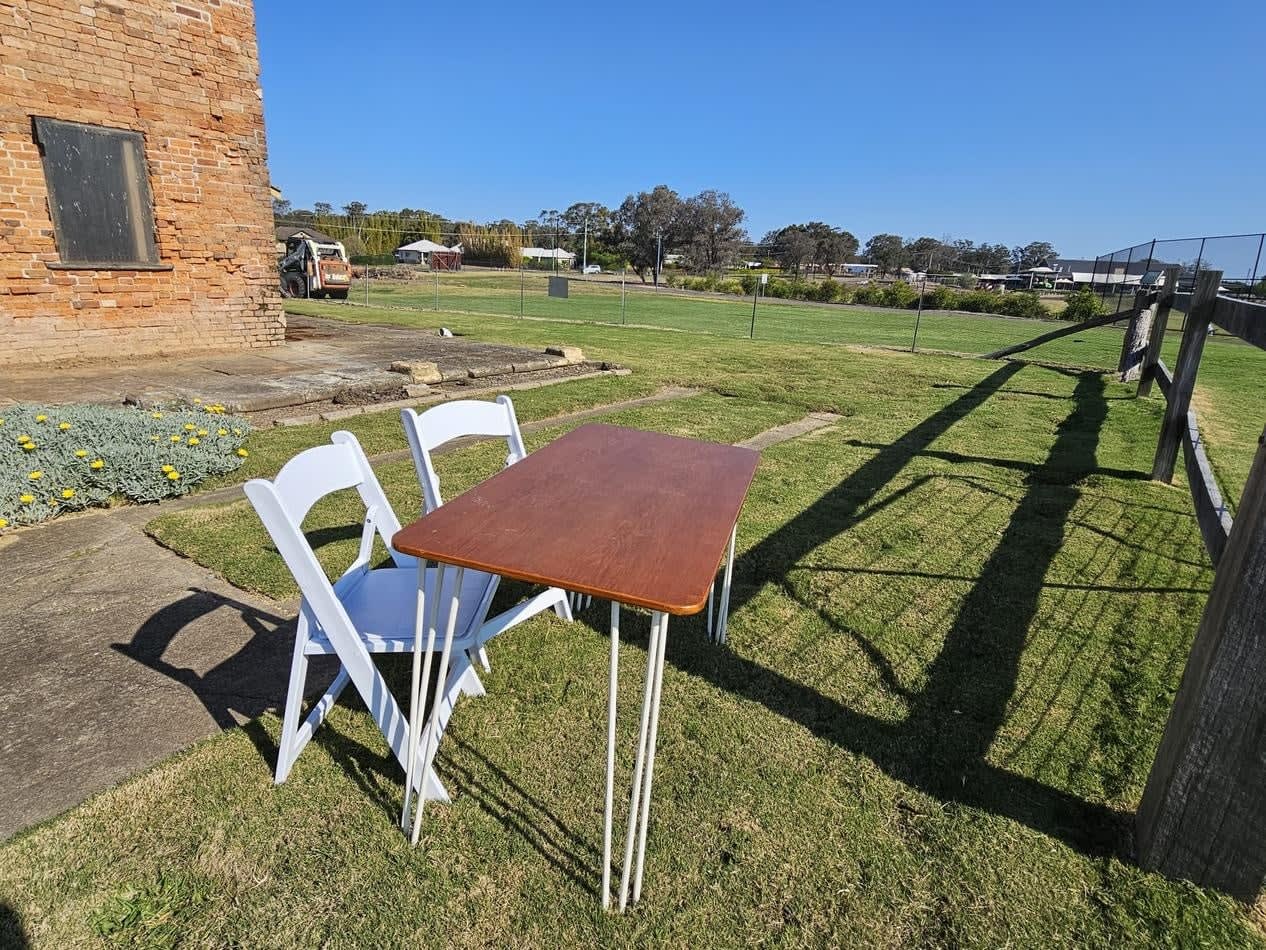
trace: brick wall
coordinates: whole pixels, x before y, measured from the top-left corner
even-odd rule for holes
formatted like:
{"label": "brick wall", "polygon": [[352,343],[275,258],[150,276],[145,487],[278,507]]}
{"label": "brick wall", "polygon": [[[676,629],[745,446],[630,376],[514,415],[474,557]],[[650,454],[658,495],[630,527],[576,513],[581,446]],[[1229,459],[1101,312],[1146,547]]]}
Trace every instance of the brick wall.
{"label": "brick wall", "polygon": [[[279,302],[252,0],[0,0],[0,366],[149,354],[180,354],[281,343],[285,320]],[[59,261],[42,165],[31,124],[34,115],[142,132],[154,207],[158,253],[165,270],[63,270],[47,266]]]}

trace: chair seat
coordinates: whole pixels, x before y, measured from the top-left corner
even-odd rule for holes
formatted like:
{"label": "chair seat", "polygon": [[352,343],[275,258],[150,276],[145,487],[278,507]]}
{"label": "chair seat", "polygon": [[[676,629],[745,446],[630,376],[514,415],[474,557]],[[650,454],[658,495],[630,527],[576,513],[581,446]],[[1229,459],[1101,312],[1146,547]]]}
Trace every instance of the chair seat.
{"label": "chair seat", "polygon": [[[369,653],[402,653],[412,651],[414,642],[417,586],[417,570],[408,568],[380,568],[342,579],[335,586],[335,590]],[[464,572],[453,648],[463,649],[473,645],[484,611],[482,602],[491,577],[483,573],[469,570]],[[336,652],[323,631],[315,623],[304,652],[313,655],[328,655]],[[446,604],[456,575],[456,569],[448,569],[440,604]],[[442,649],[446,616],[437,619],[435,649]],[[427,570],[427,593],[430,598],[435,586],[436,568]]]}

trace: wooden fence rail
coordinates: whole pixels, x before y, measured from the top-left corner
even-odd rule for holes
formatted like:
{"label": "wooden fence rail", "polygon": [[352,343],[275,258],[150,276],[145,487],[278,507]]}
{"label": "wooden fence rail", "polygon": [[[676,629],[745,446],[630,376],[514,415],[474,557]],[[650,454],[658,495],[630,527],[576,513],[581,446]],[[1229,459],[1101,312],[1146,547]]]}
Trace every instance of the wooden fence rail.
{"label": "wooden fence rail", "polygon": [[1137,299],[1121,363],[1139,349],[1129,341],[1147,340],[1138,393],[1145,396],[1154,381],[1165,398],[1166,408],[1153,466],[1152,478],[1171,483],[1180,446],[1201,535],[1216,569],[1214,582],[1137,815],[1136,835],[1140,864],[1168,875],[1219,888],[1246,901],[1256,900],[1266,879],[1266,673],[1266,432],[1262,437],[1234,519],[1230,516],[1208,462],[1191,399],[1206,337],[1212,325],[1266,350],[1266,305],[1219,296],[1221,272],[1202,272],[1192,295],[1178,358],[1172,373],[1159,356],[1169,310],[1161,298],[1147,328],[1136,334],[1145,310]]}

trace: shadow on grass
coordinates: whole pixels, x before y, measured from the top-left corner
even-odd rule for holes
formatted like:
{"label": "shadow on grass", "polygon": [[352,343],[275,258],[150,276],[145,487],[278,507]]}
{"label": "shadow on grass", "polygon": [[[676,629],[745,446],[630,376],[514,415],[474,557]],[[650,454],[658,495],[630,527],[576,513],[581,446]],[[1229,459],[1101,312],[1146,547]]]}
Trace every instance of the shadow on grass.
{"label": "shadow on grass", "polygon": [[25,950],[30,944],[18,913],[11,905],[6,902],[0,901],[0,946],[9,950]]}
{"label": "shadow on grass", "polygon": [[[944,801],[978,808],[1019,821],[1091,855],[1123,854],[1128,847],[1124,814],[990,764],[985,758],[1003,723],[1017,685],[1021,658],[1048,569],[1062,545],[1065,528],[1079,497],[1075,482],[1098,471],[1095,454],[1106,413],[1103,378],[1098,374],[1068,374],[1075,379],[1072,413],[1060,424],[1054,444],[1042,464],[1026,467],[1025,488],[1000,538],[960,605],[938,655],[927,668],[924,688],[906,695],[910,714],[897,724],[860,713],[777,671],[730,652],[670,648],[669,657],[679,665],[725,689],[756,702],[844,748],[871,759],[891,776]],[[871,502],[916,456],[929,454],[930,444],[1004,386],[1022,367],[1010,362],[887,446],[823,496],[736,560],[733,610],[738,610],[766,583],[781,585],[806,556],[880,509]]]}

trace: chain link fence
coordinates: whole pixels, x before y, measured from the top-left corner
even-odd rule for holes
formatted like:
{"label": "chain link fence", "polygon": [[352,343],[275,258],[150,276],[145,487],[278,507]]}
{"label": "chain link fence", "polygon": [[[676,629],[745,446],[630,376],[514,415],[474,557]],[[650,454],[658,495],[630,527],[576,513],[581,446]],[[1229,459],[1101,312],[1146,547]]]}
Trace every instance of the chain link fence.
{"label": "chain link fence", "polygon": [[1212,236],[1165,240],[1153,240],[1101,255],[1096,260],[1091,278],[1092,286],[1114,313],[1132,306],[1135,291],[1149,283],[1168,266],[1179,266],[1179,291],[1191,291],[1200,272],[1210,270],[1222,270],[1222,292],[1229,295],[1255,299],[1266,299],[1266,233]]}

